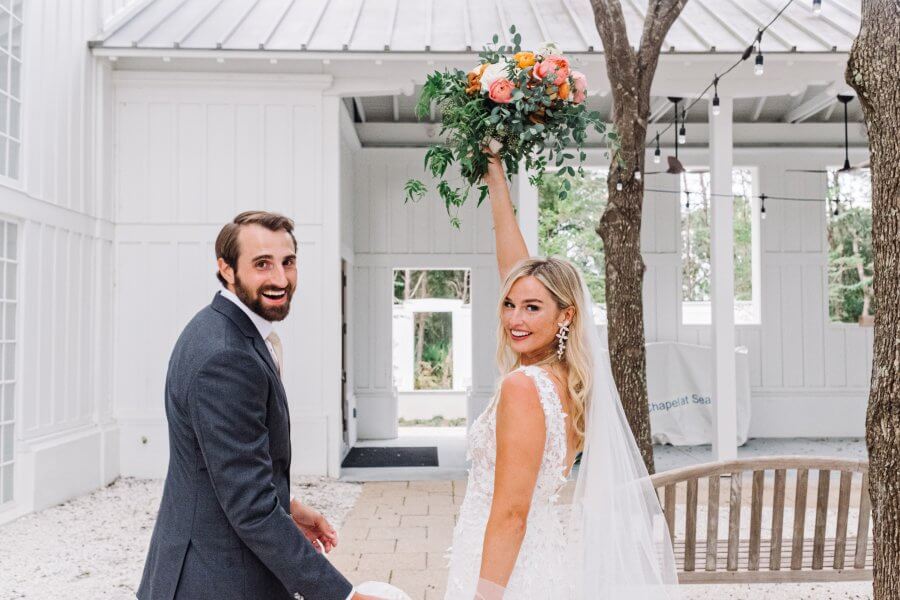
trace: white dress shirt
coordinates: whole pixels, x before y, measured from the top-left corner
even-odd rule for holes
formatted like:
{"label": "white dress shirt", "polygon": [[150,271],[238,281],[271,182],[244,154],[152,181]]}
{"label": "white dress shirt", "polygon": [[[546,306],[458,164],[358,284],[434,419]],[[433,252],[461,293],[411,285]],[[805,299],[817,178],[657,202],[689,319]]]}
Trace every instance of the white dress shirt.
{"label": "white dress shirt", "polygon": [[225,298],[229,300],[239,307],[250,319],[260,334],[276,365],[281,368],[277,355],[274,348],[268,338],[274,328],[273,323],[265,319],[256,313],[242,302],[235,294],[226,288],[222,288],[219,293]]}
{"label": "white dress shirt", "polygon": [[[265,319],[256,313],[242,302],[235,294],[226,288],[222,288],[219,293],[225,298],[237,305],[250,319],[258,331],[270,353],[276,365],[281,368],[274,348],[267,338],[274,329],[273,323]],[[351,600],[355,593],[355,588],[351,590],[346,600]]]}

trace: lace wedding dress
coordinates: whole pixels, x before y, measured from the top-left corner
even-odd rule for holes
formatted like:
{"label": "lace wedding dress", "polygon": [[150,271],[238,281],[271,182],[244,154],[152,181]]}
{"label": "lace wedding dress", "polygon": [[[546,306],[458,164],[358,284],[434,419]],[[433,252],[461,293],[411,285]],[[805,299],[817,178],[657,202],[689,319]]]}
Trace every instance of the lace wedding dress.
{"label": "lace wedding dress", "polygon": [[[556,387],[545,370],[535,366],[525,366],[517,369],[532,378],[537,388],[545,417],[546,431],[545,447],[528,517],[526,531],[515,566],[506,588],[505,598],[520,600],[547,600],[553,598],[572,598],[572,582],[565,567],[568,515],[565,506],[558,504],[559,494],[567,480],[565,476],[567,451],[566,418]],[[471,463],[466,494],[454,530],[445,600],[472,600],[479,578],[484,536],[492,501],[496,460],[496,401],[476,419],[469,432],[467,456]]]}

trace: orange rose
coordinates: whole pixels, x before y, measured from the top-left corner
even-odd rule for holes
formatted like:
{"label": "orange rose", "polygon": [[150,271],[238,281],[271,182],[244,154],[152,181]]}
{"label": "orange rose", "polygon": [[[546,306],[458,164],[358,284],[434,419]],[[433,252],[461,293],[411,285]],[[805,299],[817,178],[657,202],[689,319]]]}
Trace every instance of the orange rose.
{"label": "orange rose", "polygon": [[557,94],[558,98],[562,100],[566,100],[569,96],[570,92],[570,86],[568,82],[563,82],[558,88]]}
{"label": "orange rose", "polygon": [[518,67],[522,69],[533,66],[536,62],[535,56],[533,52],[522,51],[515,54],[513,58],[517,61]]}
{"label": "orange rose", "polygon": [[475,95],[481,90],[481,77],[488,64],[484,63],[467,73],[467,87],[465,91],[469,95]]}

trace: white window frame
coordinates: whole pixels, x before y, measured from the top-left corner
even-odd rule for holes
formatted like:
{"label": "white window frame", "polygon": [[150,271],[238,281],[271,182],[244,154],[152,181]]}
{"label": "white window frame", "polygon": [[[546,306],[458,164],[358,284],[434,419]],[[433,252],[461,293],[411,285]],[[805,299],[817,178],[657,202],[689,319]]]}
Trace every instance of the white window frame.
{"label": "white window frame", "polygon": [[[14,506],[18,489],[16,482],[16,418],[20,388],[17,374],[19,370],[19,347],[17,340],[21,331],[21,320],[19,299],[21,288],[21,226],[17,221],[0,217],[0,226],[3,230],[0,241],[0,277],[4,277],[3,291],[0,295],[0,340],[4,348],[0,366],[0,391],[4,396],[0,400],[0,513]],[[6,481],[5,473],[8,468],[11,472],[12,494],[4,502]],[[13,373],[11,378],[4,372],[8,361],[5,352],[12,352]],[[9,305],[15,306],[12,326],[7,322]],[[8,443],[11,448],[11,455],[5,461],[3,454]],[[10,389],[11,383],[13,392],[10,398],[4,397]],[[15,240],[11,242],[10,231],[15,230]],[[10,293],[10,281],[15,287],[15,293]],[[10,265],[15,269],[15,274],[10,276]],[[15,335],[8,335],[11,329],[15,330]],[[5,436],[12,436],[11,443]]]}
{"label": "white window frame", "polygon": [[[749,200],[751,220],[751,301],[735,301],[735,325],[740,326],[761,325],[761,227],[758,196],[759,168],[752,165],[732,165],[733,172],[739,170],[749,170],[751,174],[751,191]],[[685,198],[684,190],[681,189],[681,177],[679,176],[678,190],[679,200],[677,225],[678,239],[678,274],[677,281],[678,287],[680,324],[684,326],[708,326],[712,324],[711,301],[688,301],[684,299],[683,290],[684,257],[682,221]],[[689,166],[688,170],[704,168],[704,166]],[[688,312],[691,316],[687,316],[685,306],[691,308]],[[713,197],[710,202],[723,199]]]}
{"label": "white window frame", "polygon": [[[23,179],[24,163],[23,141],[24,119],[24,68],[23,63],[24,41],[24,27],[23,14],[24,0],[6,0],[0,3],[0,17],[7,18],[9,23],[9,29],[7,33],[8,47],[0,46],[0,64],[4,61],[8,62],[7,74],[9,78],[8,82],[0,83],[0,184],[20,190]],[[14,104],[18,106],[18,120],[16,131],[12,131],[11,115]],[[11,149],[16,145],[15,174],[10,175]],[[18,55],[13,53],[13,35],[18,25]],[[13,95],[13,88],[17,89],[17,95]],[[17,64],[17,72],[12,68]],[[1,89],[5,86],[6,90]]]}

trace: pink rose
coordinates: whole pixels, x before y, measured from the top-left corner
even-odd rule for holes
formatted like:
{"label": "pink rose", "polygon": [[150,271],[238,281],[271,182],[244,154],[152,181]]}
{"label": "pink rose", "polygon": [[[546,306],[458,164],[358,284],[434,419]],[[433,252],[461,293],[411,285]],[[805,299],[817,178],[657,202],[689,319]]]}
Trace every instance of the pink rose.
{"label": "pink rose", "polygon": [[505,78],[498,78],[490,84],[489,91],[489,98],[496,103],[510,103],[514,87],[513,83]]}
{"label": "pink rose", "polygon": [[572,102],[575,104],[580,104],[586,99],[587,91],[587,86],[586,77],[582,72],[572,70],[571,74],[573,82],[573,97]]}
{"label": "pink rose", "polygon": [[570,73],[569,61],[565,57],[558,55],[550,55],[533,67],[533,73],[536,78],[543,79],[551,75],[556,75],[552,83],[557,86],[561,85],[568,77]]}

